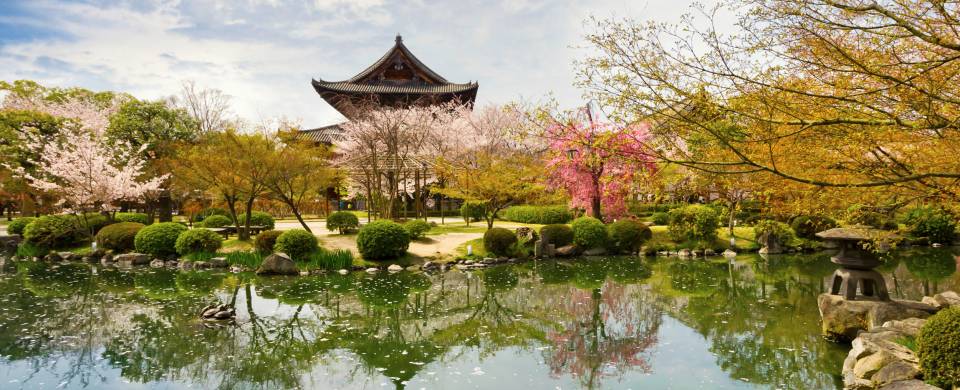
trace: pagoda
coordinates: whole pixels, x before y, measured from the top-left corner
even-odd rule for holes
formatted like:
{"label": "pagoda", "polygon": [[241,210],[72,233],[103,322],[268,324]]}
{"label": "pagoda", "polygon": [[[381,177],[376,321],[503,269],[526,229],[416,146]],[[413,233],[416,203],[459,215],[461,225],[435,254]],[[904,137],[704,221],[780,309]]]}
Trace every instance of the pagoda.
{"label": "pagoda", "polygon": [[429,68],[413,55],[404,44],[401,36],[397,34],[394,46],[377,61],[355,76],[347,80],[337,81],[311,80],[313,87],[321,97],[338,111],[350,120],[356,119],[364,110],[377,106],[406,107],[417,105],[431,105],[452,102],[473,106],[479,83],[452,83]]}

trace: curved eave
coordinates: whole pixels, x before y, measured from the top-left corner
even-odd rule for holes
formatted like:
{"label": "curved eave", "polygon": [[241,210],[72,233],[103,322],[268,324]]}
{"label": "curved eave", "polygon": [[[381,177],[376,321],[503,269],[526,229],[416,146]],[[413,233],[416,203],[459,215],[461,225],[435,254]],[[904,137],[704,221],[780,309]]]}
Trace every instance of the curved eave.
{"label": "curved eave", "polygon": [[475,94],[478,87],[478,83],[436,85],[408,86],[356,84],[349,81],[331,82],[320,80],[312,80],[312,84],[317,92],[322,95],[328,93],[351,94],[420,94],[425,95],[454,94],[464,94],[471,93]]}
{"label": "curved eave", "polygon": [[394,46],[389,50],[378,60],[358,74],[347,81],[352,82],[356,82],[364,79],[369,76],[389,60],[395,52],[399,51],[413,63],[419,70],[427,75],[435,81],[439,83],[447,83],[448,81],[444,78],[428,67],[422,62],[403,44],[402,40],[398,38]]}

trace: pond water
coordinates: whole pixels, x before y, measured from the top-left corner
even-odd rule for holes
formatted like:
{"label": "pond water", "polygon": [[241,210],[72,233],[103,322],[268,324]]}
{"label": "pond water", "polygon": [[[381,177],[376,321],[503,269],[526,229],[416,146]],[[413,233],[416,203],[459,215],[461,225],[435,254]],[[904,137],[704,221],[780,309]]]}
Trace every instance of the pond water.
{"label": "pond water", "polygon": [[[477,388],[516,389],[591,388],[828,389],[841,387],[840,370],[847,348],[821,339],[816,302],[834,268],[825,255],[745,256],[732,260],[592,259],[571,263],[541,262],[499,267],[471,273],[453,271],[442,274],[359,274],[286,278],[212,272],[179,272],[163,269],[122,270],[79,264],[6,263],[0,276],[0,388],[177,389],[181,388],[454,389]],[[913,299],[960,286],[957,261],[950,249],[902,253],[883,266],[893,296]],[[214,301],[234,302],[239,312],[235,326],[209,327],[197,320],[197,310]]]}

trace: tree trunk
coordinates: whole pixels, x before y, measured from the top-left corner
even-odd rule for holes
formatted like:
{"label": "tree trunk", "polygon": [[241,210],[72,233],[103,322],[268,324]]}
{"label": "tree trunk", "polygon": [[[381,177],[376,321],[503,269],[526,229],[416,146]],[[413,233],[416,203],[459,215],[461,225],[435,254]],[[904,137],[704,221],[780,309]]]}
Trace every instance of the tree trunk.
{"label": "tree trunk", "polygon": [[249,197],[246,203],[245,219],[243,228],[238,227],[238,238],[243,241],[250,240],[249,227],[251,222],[252,212],[252,206],[255,200],[255,197]]}
{"label": "tree trunk", "polygon": [[295,205],[293,201],[285,198],[285,202],[290,208],[292,212],[296,218],[300,223],[305,230],[312,233],[312,231],[309,226],[305,223],[304,219],[303,219],[299,209]]}
{"label": "tree trunk", "polygon": [[594,177],[593,180],[594,191],[594,195],[591,201],[591,205],[593,217],[602,220],[601,209],[601,192],[599,180],[599,177]]}
{"label": "tree trunk", "polygon": [[158,202],[158,218],[160,222],[172,222],[172,199],[168,190],[163,190],[159,197]]}

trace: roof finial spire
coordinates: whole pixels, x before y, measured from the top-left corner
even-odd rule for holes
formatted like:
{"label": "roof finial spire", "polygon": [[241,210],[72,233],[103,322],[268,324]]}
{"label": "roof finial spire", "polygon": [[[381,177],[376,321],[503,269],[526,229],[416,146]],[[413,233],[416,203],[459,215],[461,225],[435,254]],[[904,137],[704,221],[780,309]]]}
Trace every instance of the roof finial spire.
{"label": "roof finial spire", "polygon": [[395,41],[397,44],[402,43],[402,38],[400,34],[401,33],[397,33],[395,40]]}

